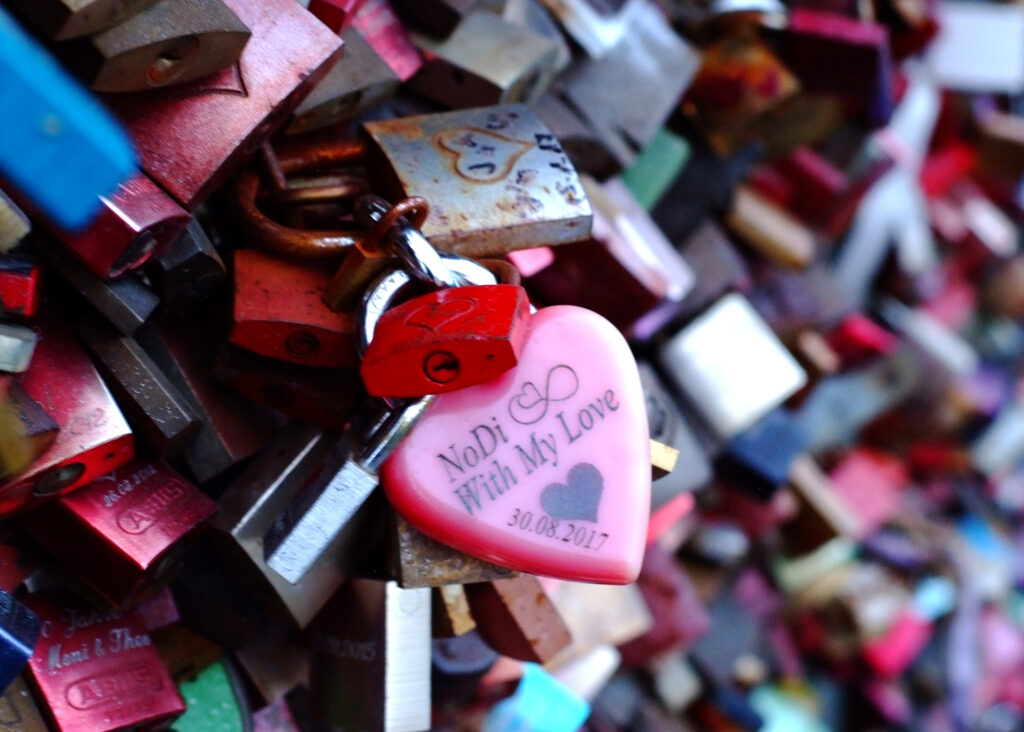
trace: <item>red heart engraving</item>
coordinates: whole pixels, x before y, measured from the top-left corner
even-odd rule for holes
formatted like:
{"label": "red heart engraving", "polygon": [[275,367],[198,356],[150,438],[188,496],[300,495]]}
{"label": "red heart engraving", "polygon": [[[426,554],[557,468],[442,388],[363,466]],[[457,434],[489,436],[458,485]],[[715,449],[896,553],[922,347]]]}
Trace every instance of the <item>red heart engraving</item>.
{"label": "red heart engraving", "polygon": [[436,332],[440,330],[446,325],[461,318],[474,310],[477,306],[477,301],[472,298],[452,298],[442,302],[432,301],[426,303],[409,314],[405,321],[405,325],[422,328],[431,332]]}

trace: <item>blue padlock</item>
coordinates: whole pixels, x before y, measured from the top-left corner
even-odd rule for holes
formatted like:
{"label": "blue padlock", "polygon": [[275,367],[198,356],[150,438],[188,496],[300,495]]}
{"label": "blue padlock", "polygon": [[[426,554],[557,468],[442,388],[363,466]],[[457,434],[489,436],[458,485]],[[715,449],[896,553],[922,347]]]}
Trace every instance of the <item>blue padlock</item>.
{"label": "blue padlock", "polygon": [[0,690],[5,689],[18,675],[26,665],[33,652],[40,630],[40,621],[36,615],[7,592],[0,590]]}
{"label": "blue padlock", "polygon": [[109,194],[136,170],[136,158],[129,139],[118,123],[33,40],[4,10],[0,8],[0,126],[0,172],[23,196],[60,227],[72,231],[83,229],[100,209],[100,196]]}

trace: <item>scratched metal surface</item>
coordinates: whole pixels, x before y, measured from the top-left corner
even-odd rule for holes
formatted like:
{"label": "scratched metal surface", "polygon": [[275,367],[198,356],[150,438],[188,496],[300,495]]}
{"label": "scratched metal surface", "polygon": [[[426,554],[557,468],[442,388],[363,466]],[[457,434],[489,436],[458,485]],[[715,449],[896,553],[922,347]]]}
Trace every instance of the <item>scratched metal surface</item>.
{"label": "scratched metal surface", "polygon": [[591,209],[572,165],[547,127],[524,105],[508,105],[368,123],[365,128],[376,148],[388,158],[375,169],[393,171],[392,179],[379,182],[392,195],[425,197],[431,204],[431,213],[421,230],[438,250],[474,257],[496,256],[511,250],[583,240],[590,236]]}

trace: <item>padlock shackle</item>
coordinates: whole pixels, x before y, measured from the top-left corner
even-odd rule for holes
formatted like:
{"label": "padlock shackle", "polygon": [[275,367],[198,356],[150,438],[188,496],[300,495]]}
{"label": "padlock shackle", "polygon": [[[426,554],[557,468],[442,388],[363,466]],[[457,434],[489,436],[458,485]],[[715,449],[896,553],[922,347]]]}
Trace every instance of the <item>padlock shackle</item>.
{"label": "padlock shackle", "polygon": [[322,138],[316,139],[287,141],[276,150],[276,158],[284,175],[294,175],[324,169],[354,166],[365,162],[369,147],[363,139],[334,139],[326,140]]}
{"label": "padlock shackle", "polygon": [[400,442],[412,429],[433,402],[435,395],[428,395],[396,406],[366,439],[356,459],[364,469],[376,473]]}
{"label": "padlock shackle", "polygon": [[[394,303],[410,284],[423,283],[403,269],[397,267],[384,271],[369,287],[360,304],[357,320],[357,348],[361,358],[372,339],[378,322],[385,311]],[[452,254],[440,254],[441,258],[450,269],[465,282],[475,285],[497,284],[497,277],[486,267],[470,259]]]}
{"label": "padlock shackle", "polygon": [[[235,188],[235,202],[243,234],[251,243],[274,252],[303,259],[336,260],[344,256],[355,243],[365,237],[366,229],[354,226],[330,230],[299,229],[279,223],[264,213],[258,203],[261,196],[261,175],[257,169],[251,168],[239,174]],[[365,160],[367,144],[358,140],[340,140],[325,142],[317,140],[286,144],[274,154],[276,164],[284,175],[293,175],[327,169],[357,165]]]}

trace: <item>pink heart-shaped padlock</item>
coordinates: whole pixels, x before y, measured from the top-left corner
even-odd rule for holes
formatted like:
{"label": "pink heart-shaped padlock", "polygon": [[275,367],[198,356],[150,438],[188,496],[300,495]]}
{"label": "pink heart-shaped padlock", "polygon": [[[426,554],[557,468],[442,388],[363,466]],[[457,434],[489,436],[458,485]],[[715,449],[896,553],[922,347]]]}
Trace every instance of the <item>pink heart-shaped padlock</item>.
{"label": "pink heart-shaped padlock", "polygon": [[532,315],[517,367],[485,384],[438,396],[425,415],[382,467],[382,484],[395,509],[422,532],[461,551],[523,572],[580,581],[627,584],[637,577],[643,553],[648,518],[651,469],[645,402],[636,365],[626,341],[611,323],[591,311],[572,306],[552,306]]}

